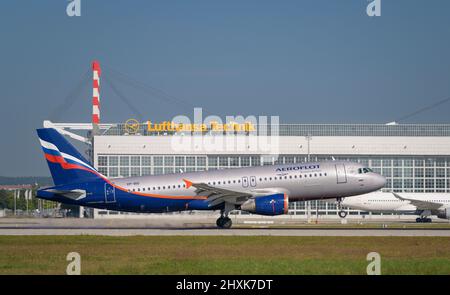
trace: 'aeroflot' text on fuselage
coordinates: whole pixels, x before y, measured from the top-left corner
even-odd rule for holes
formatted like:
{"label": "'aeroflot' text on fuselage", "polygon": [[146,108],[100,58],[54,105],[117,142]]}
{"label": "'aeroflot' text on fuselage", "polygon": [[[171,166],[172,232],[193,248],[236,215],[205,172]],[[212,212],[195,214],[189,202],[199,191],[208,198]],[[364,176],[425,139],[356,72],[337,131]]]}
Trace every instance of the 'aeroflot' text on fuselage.
{"label": "'aeroflot' text on fuselage", "polygon": [[320,168],[319,164],[315,164],[311,165],[301,166],[283,167],[280,167],[276,169],[277,172],[286,171],[307,170],[305,169],[318,169]]}

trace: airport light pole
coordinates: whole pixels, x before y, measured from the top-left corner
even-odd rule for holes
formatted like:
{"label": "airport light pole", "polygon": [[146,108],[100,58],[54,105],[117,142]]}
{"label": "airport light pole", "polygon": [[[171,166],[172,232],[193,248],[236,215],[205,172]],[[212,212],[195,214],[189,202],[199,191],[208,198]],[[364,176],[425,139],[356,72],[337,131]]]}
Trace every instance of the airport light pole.
{"label": "airport light pole", "polygon": [[306,206],[307,216],[307,220],[309,224],[311,221],[311,201],[309,200],[310,201],[306,201]]}
{"label": "airport light pole", "polygon": [[14,216],[16,216],[16,202],[18,190],[14,190]]}
{"label": "airport light pole", "polygon": [[[304,137],[307,141],[307,162],[310,162],[310,142],[312,138],[310,134],[308,132],[308,135]],[[311,201],[306,201],[306,207],[307,217],[308,223],[311,222]]]}
{"label": "airport light pole", "polygon": [[28,190],[27,189],[25,198],[26,200],[26,207],[27,217],[29,214],[28,200],[31,196],[31,192],[32,191]]}

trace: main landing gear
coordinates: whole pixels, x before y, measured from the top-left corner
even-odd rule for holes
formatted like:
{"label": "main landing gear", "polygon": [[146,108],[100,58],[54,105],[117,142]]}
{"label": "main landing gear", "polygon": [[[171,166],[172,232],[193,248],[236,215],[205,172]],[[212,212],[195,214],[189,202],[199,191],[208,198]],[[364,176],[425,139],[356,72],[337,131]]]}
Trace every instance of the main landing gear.
{"label": "main landing gear", "polygon": [[431,223],[432,221],[432,219],[424,216],[422,216],[417,218],[416,219],[416,223]]}
{"label": "main landing gear", "polygon": [[227,229],[231,228],[232,224],[232,220],[228,217],[222,217],[222,216],[217,219],[216,223],[218,227],[223,229]]}
{"label": "main landing gear", "polygon": [[346,217],[348,213],[342,209],[342,204],[341,206],[342,199],[343,198],[339,197],[337,198],[336,199],[337,204],[337,208],[339,211],[338,213],[339,217],[344,218]]}
{"label": "main landing gear", "polygon": [[230,212],[235,209],[234,205],[226,202],[225,201],[224,208],[220,210],[221,214],[219,218],[217,219],[216,223],[217,227],[223,229],[227,229],[231,228],[232,224],[232,220],[228,217],[229,212]]}

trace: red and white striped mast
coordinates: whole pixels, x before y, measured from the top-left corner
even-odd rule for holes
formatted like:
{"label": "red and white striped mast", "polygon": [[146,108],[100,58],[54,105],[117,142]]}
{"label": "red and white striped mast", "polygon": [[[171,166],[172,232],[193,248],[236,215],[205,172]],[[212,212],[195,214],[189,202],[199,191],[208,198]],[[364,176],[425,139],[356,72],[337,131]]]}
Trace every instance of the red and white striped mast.
{"label": "red and white striped mast", "polygon": [[100,65],[98,61],[93,61],[92,65],[93,75],[93,91],[92,108],[93,106],[92,113],[92,134],[93,136],[99,134],[100,112],[100,82],[101,70]]}

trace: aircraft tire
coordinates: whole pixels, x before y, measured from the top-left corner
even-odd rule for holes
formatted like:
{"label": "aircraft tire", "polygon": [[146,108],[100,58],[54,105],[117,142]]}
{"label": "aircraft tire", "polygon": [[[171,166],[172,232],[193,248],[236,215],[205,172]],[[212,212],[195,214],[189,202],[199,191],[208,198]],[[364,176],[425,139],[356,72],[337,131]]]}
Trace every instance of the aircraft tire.
{"label": "aircraft tire", "polygon": [[232,224],[232,220],[228,217],[224,217],[226,218],[223,218],[221,225],[221,228],[226,229],[227,229],[231,228]]}
{"label": "aircraft tire", "polygon": [[347,216],[347,212],[342,210],[338,212],[339,217],[344,218]]}
{"label": "aircraft tire", "polygon": [[224,218],[220,217],[216,220],[216,223],[217,227],[221,228],[222,220]]}

